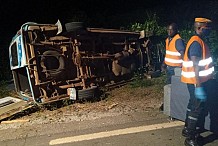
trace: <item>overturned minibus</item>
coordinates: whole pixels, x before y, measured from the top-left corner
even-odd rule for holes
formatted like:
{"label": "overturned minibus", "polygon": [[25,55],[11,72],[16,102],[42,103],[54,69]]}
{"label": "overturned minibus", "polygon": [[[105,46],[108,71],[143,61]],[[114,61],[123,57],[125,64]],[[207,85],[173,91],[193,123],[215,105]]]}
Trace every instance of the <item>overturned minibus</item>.
{"label": "overturned minibus", "polygon": [[22,25],[20,29],[13,38],[10,44],[9,49],[10,66],[11,68],[16,91],[22,99],[29,101],[33,101],[38,104],[42,104],[65,99],[71,99],[75,100],[80,99],[91,98],[95,96],[96,91],[99,86],[103,86],[107,84],[119,82],[119,81],[131,78],[132,73],[138,68],[143,65],[143,57],[139,41],[140,33],[128,31],[112,29],[92,28],[84,28],[81,23],[74,22],[66,23],[64,28],[56,24],[41,24],[29,22]]}

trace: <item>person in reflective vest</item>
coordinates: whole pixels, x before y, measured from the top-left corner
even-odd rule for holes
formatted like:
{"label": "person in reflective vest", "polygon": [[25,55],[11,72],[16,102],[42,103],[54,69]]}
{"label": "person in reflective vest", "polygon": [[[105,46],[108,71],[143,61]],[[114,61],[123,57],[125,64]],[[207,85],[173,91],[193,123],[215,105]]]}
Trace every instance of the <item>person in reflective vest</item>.
{"label": "person in reflective vest", "polygon": [[185,48],[184,42],[178,33],[178,28],[176,24],[175,23],[171,23],[167,28],[168,37],[165,42],[166,42],[166,52],[164,60],[164,62],[166,66],[167,81],[166,82],[167,84],[171,84],[171,79],[172,75],[175,75],[174,69],[177,67],[181,67],[182,65],[182,60]]}
{"label": "person in reflective vest", "polygon": [[[195,18],[194,29],[195,27],[195,35],[190,38],[186,47],[183,60],[181,76],[181,81],[187,84],[187,86],[190,96],[189,102],[187,108],[185,124],[184,128],[182,131],[182,135],[186,137],[185,144],[187,146],[199,146],[198,138],[199,134],[199,130],[197,130],[200,116],[204,109],[205,102],[207,98],[207,85],[211,78],[212,80],[214,70],[213,63],[209,48],[205,41],[211,29],[210,25],[212,21],[206,18]],[[199,128],[204,128],[203,126]]]}
{"label": "person in reflective vest", "polygon": [[[166,52],[164,60],[164,63],[162,64],[162,68],[164,71],[166,67],[166,74],[167,78],[166,80],[166,84],[171,84],[171,78],[174,74],[175,76],[175,71],[174,71],[177,67],[181,68],[182,64],[182,60],[185,48],[184,42],[178,33],[178,27],[176,23],[171,23],[167,28],[168,38],[165,40],[166,44]],[[162,104],[159,109],[161,111],[165,110],[164,109],[164,104]]]}

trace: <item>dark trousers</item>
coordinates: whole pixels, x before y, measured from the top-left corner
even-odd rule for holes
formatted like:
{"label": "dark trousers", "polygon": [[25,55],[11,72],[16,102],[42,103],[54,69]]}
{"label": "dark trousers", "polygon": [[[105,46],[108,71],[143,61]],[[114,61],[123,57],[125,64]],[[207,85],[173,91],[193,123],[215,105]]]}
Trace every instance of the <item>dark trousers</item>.
{"label": "dark trousers", "polygon": [[[197,134],[197,127],[204,128],[204,115],[203,117],[205,110],[205,102],[203,102],[200,100],[196,98],[195,97],[195,93],[194,95],[195,90],[195,86],[192,84],[187,84],[188,89],[190,96],[189,103],[188,103],[186,116],[185,125],[188,129],[190,133],[190,136],[195,136],[193,135]],[[207,94],[207,86],[208,82],[204,83],[203,82],[203,86]]]}
{"label": "dark trousers", "polygon": [[174,74],[175,75],[174,69],[177,68],[172,66],[167,66],[166,71],[167,78],[166,83],[167,84],[171,84],[171,78]]}

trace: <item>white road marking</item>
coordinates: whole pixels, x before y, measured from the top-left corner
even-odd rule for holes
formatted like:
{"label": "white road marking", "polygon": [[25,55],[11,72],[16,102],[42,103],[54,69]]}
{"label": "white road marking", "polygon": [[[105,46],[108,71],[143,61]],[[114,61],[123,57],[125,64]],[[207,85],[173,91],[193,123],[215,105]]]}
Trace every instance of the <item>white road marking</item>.
{"label": "white road marking", "polygon": [[54,145],[68,143],[77,142],[86,140],[90,140],[95,139],[108,137],[120,135],[136,133],[148,131],[161,129],[173,127],[180,126],[184,125],[184,122],[178,121],[173,121],[175,122],[171,122],[158,124],[144,126],[134,127],[129,128],[121,129],[110,131],[95,133],[83,135],[68,137],[51,140],[49,143],[49,145]]}

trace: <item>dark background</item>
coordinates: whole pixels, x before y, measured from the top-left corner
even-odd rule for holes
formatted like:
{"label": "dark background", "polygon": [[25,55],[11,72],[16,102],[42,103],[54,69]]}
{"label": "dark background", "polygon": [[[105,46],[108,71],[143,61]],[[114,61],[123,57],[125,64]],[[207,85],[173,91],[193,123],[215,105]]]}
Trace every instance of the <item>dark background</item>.
{"label": "dark background", "polygon": [[27,22],[48,23],[56,23],[59,18],[62,23],[73,21],[80,18],[78,21],[86,21],[86,26],[97,27],[106,27],[115,28],[124,27],[132,23],[139,22],[143,23],[146,19],[148,13],[156,13],[160,19],[160,23],[165,25],[171,21],[177,22],[181,25],[189,21],[192,22],[195,17],[201,16],[208,17],[216,19],[217,14],[216,7],[218,3],[214,0],[174,0],[129,0],[61,0],[16,0],[0,0],[0,23],[1,27],[0,32],[1,32],[0,39],[0,45],[6,44],[10,43],[8,42],[20,27],[23,24]]}
{"label": "dark background", "polygon": [[[0,12],[1,32],[8,37],[17,31],[23,23],[27,22],[48,23],[55,23],[59,18],[62,23],[75,19],[75,17],[82,17],[87,20],[89,26],[104,27],[120,27],[118,26],[126,23],[121,21],[128,19],[130,20],[134,18],[124,18],[124,16],[136,11],[143,10],[148,8],[152,8],[156,6],[165,5],[163,1],[158,2],[153,0],[131,0],[133,1],[127,0],[110,0],[106,1],[98,0],[58,0],[60,1],[52,0],[21,0],[23,1],[17,0],[0,0]],[[135,16],[135,18],[143,18],[144,14],[140,14]],[[120,22],[110,21],[110,18],[116,19],[117,18]],[[6,37],[5,36],[1,36],[1,39]]]}
{"label": "dark background", "polygon": [[7,69],[8,64],[8,47],[12,38],[16,33],[20,29],[21,25],[27,22],[46,23],[55,24],[59,18],[63,26],[66,22],[77,21],[83,21],[87,27],[121,28],[121,26],[125,28],[137,22],[142,23],[150,16],[155,13],[159,18],[159,25],[165,26],[171,22],[176,22],[181,27],[186,27],[186,25],[192,24],[195,17],[207,17],[213,20],[214,24],[218,23],[217,22],[218,16],[218,2],[214,0],[170,0],[58,0],[60,1],[54,0],[0,0],[0,52],[0,69]]}

